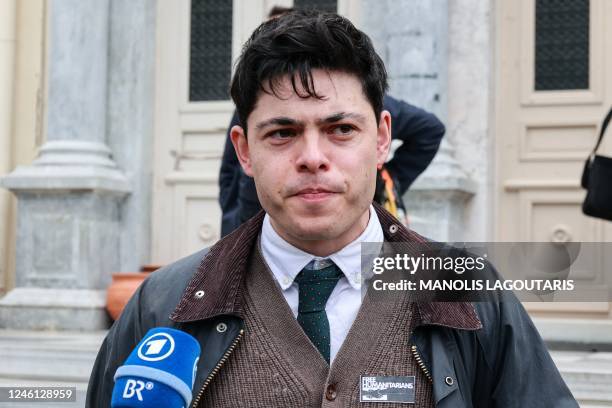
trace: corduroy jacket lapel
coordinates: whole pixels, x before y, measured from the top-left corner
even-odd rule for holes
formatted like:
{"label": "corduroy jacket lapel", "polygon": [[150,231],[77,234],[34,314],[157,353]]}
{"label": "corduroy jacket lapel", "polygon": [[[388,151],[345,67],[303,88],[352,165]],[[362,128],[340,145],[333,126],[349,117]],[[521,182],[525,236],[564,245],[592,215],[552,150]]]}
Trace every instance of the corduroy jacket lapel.
{"label": "corduroy jacket lapel", "polygon": [[[207,319],[215,316],[228,314],[242,317],[242,294],[248,262],[260,231],[265,213],[261,211],[239,228],[212,246],[185,290],[182,297],[170,318],[177,322],[186,322]],[[421,325],[437,325],[461,329],[473,330],[483,327],[471,303],[453,302],[431,302],[417,304]],[[403,242],[409,245],[426,243],[426,239],[405,227],[394,217],[378,204],[373,203],[383,229],[386,242]]]}

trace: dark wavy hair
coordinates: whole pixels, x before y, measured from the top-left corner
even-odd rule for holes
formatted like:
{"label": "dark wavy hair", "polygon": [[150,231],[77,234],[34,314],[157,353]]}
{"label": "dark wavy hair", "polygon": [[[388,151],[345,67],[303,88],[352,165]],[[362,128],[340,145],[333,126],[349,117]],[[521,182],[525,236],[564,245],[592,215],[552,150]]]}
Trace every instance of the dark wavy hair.
{"label": "dark wavy hair", "polygon": [[[241,124],[246,133],[246,120],[255,107],[259,91],[277,95],[278,82],[289,75],[294,92],[302,98],[314,97],[321,99],[314,87],[312,73],[312,69],[322,69],[330,71],[340,71],[355,75],[361,82],[365,96],[372,106],[377,124],[383,107],[383,97],[388,88],[387,75],[383,61],[375,51],[371,41],[367,35],[358,29],[347,19],[339,15],[308,10],[295,10],[276,18],[262,23],[253,33],[243,47],[231,82],[230,93],[235,104]],[[268,85],[267,91],[263,85]]]}

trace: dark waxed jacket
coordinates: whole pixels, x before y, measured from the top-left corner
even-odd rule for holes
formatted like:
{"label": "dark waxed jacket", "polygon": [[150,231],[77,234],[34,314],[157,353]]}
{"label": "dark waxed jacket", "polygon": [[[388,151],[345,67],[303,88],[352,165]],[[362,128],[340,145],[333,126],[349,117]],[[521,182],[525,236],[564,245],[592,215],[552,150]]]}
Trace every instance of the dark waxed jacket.
{"label": "dark waxed jacket", "polygon": [[[396,150],[391,160],[384,165],[392,176],[399,193],[403,195],[415,180],[427,167],[435,156],[446,129],[436,115],[385,94],[382,107],[391,113],[392,133],[392,139],[402,141],[402,145]],[[234,112],[228,131],[219,174],[219,201],[222,211],[221,237],[227,235],[262,209],[257,196],[254,180],[243,172],[232,144],[229,137],[229,130],[235,125],[239,124],[238,116]]]}
{"label": "dark waxed jacket", "polygon": [[[421,368],[432,382],[436,406],[441,408],[482,407],[561,408],[578,406],[561,377],[532,322],[519,302],[493,302],[453,303],[417,303],[417,311],[420,319],[407,342],[422,361]],[[178,328],[192,334],[200,343],[202,351],[194,387],[192,407],[197,405],[211,380],[221,369],[243,335],[242,304],[243,279],[248,258],[261,228],[262,212],[208,250],[204,250],[165,267],[154,273],[141,285],[109,332],[100,350],[93,369],[87,393],[87,407],[109,407],[113,387],[113,375],[139,341],[150,328],[161,326]],[[376,210],[384,231],[386,242],[424,242],[424,238],[402,226],[393,216],[375,204]],[[221,331],[219,323],[226,323]]]}

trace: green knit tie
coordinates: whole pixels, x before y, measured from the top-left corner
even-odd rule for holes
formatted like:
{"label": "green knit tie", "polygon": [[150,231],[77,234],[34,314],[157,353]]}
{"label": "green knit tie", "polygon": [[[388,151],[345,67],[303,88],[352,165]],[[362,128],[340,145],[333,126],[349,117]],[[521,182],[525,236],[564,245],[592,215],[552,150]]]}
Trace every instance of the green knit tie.
{"label": "green knit tie", "polygon": [[309,338],[325,359],[329,365],[330,357],[330,330],[329,323],[325,309],[327,301],[339,279],[342,275],[342,271],[333,263],[329,266],[316,270],[311,269],[314,260],[302,270],[297,276],[295,280],[299,287],[299,300],[297,320]]}

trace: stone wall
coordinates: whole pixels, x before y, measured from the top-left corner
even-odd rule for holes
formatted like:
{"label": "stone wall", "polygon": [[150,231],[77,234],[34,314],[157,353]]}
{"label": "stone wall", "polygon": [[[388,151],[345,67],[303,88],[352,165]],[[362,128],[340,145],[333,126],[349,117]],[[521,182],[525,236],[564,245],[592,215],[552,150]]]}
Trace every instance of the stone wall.
{"label": "stone wall", "polygon": [[494,179],[495,175],[494,150],[494,85],[495,81],[494,26],[495,15],[493,2],[488,0],[449,1],[448,116],[447,137],[455,148],[455,157],[467,175],[476,183],[477,192],[472,199],[467,202],[463,215],[464,223],[463,239],[467,241],[482,241],[493,240]]}
{"label": "stone wall", "polygon": [[[466,121],[466,116],[482,113],[459,108],[474,103],[478,107],[486,106],[489,87],[477,95],[469,95],[480,99],[476,101],[467,99],[461,92],[471,84],[463,73],[473,68],[477,76],[489,68],[472,66],[480,62],[462,49],[455,50],[458,45],[456,35],[467,33],[460,27],[466,17],[473,19],[472,24],[487,26],[487,22],[470,15],[470,8],[478,8],[476,2],[471,2],[466,9],[456,10],[466,5],[444,0],[425,2],[417,0],[384,1],[376,2],[362,0],[361,26],[371,37],[380,55],[385,61],[390,78],[390,94],[436,114],[447,126],[447,134],[434,161],[413,185],[405,197],[411,222],[410,227],[431,238],[442,241],[463,240],[485,240],[485,235],[478,225],[481,221],[465,216],[483,210],[482,198],[488,195],[485,183],[475,184],[471,174],[464,170],[469,162],[474,169],[474,156],[464,153],[475,148],[482,150],[486,144],[486,122]],[[488,49],[479,49],[473,53],[479,55],[488,53]],[[480,168],[489,161],[485,158],[475,165]],[[486,15],[476,15],[486,20]]]}

